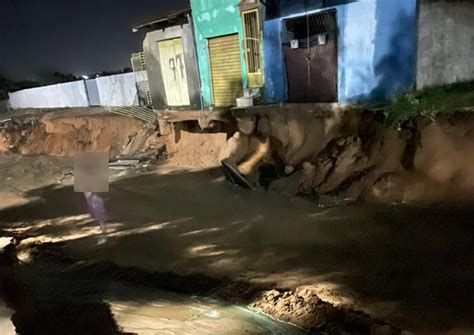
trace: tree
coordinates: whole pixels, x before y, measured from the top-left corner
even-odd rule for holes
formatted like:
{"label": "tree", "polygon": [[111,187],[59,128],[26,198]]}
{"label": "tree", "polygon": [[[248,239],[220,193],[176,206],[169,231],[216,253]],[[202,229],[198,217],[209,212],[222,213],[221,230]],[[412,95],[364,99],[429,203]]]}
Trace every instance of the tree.
{"label": "tree", "polygon": [[8,97],[8,91],[13,89],[14,87],[14,85],[12,81],[1,75],[0,76],[0,100],[6,100]]}

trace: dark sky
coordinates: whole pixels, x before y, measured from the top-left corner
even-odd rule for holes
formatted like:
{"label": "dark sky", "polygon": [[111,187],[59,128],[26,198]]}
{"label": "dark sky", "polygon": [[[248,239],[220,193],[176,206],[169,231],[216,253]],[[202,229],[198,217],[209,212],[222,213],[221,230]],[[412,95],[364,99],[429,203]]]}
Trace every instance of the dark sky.
{"label": "dark sky", "polygon": [[0,74],[16,81],[38,79],[43,74],[56,71],[65,73],[86,74],[108,70],[118,70],[130,66],[130,53],[142,50],[142,33],[131,33],[131,27],[163,16],[174,10],[182,9],[188,6],[189,0],[0,0]]}

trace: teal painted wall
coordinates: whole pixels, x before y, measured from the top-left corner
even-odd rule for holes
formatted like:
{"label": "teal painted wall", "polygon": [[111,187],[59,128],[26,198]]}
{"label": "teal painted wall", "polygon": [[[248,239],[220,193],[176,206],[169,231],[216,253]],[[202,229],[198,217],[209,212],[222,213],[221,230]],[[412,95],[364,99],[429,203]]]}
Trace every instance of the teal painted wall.
{"label": "teal painted wall", "polygon": [[199,69],[201,80],[201,92],[204,106],[207,107],[213,105],[211,76],[210,69],[210,64],[207,43],[207,39],[215,37],[238,33],[240,42],[243,85],[247,87],[245,55],[242,49],[243,33],[242,23],[240,13],[238,6],[239,0],[191,0],[192,15],[195,27],[196,43],[198,58]]}

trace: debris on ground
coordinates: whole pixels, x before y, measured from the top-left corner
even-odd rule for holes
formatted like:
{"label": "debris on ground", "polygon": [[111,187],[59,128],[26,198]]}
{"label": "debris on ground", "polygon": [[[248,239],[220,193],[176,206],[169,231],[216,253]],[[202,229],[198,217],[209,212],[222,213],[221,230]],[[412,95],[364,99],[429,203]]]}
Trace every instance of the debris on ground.
{"label": "debris on ground", "polygon": [[320,299],[315,291],[308,287],[301,287],[293,291],[280,291],[275,289],[262,293],[259,299],[249,306],[282,321],[288,322],[309,330],[318,331],[329,334],[345,334],[398,335],[402,332],[394,327],[379,320],[372,319],[369,315],[362,312],[342,308],[338,308]]}

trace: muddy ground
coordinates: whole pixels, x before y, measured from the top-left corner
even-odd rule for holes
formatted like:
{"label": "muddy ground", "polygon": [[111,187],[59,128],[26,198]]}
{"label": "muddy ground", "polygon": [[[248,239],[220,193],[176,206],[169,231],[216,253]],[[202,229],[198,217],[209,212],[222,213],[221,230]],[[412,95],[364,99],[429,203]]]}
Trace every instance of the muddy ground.
{"label": "muddy ground", "polygon": [[[399,334],[406,331],[422,334],[471,334],[473,329],[474,261],[472,254],[472,206],[465,206],[472,200],[472,176],[473,118],[464,116],[412,125],[400,130],[384,129],[374,113],[311,115],[293,111],[280,115],[274,113],[239,121],[238,126],[221,123],[208,127],[199,120],[150,128],[135,120],[93,109],[89,110],[61,110],[44,113],[26,112],[11,120],[0,121],[0,235],[15,238],[13,270],[30,265],[38,269],[47,261],[71,269],[81,268],[80,275],[116,278],[133,285],[146,283],[149,288],[189,295],[199,294],[230,303],[237,302],[273,317],[313,331],[331,334]],[[105,195],[106,205],[113,219],[109,222],[108,243],[98,247],[99,230],[89,220],[82,194],[73,193],[72,156],[75,151],[110,150],[111,157],[130,156],[147,151],[158,152],[166,146],[168,159],[145,168],[115,171],[111,177],[110,192]],[[218,165],[223,156],[249,167],[252,158],[263,154],[248,177],[260,182],[255,193],[227,184]],[[98,300],[94,306],[110,325],[111,333],[117,333],[117,325],[104,301]]]}
{"label": "muddy ground", "polygon": [[[74,193],[69,180],[58,181],[65,174],[59,169],[44,177],[44,186],[23,190],[21,202],[4,207],[0,213],[2,234],[19,237],[22,241],[16,248],[22,263],[35,262],[34,246],[40,243],[75,263],[84,262],[140,271],[138,277],[155,278],[156,288],[190,294],[197,293],[214,296],[227,301],[240,301],[280,319],[335,334],[336,325],[348,333],[387,333],[386,321],[394,326],[389,333],[408,330],[418,334],[467,334],[473,329],[474,311],[472,306],[474,269],[472,254],[472,211],[425,208],[402,205],[350,205],[322,206],[298,197],[287,196],[274,192],[254,192],[242,190],[226,183],[218,169],[196,171],[164,165],[150,172],[115,179],[107,196],[107,207],[114,218],[109,224],[109,242],[104,246],[97,246],[98,229],[90,225],[82,195]],[[31,158],[15,158],[7,172],[32,164]],[[351,309],[364,311],[372,317],[356,312]],[[50,158],[39,157],[47,165]]]}

